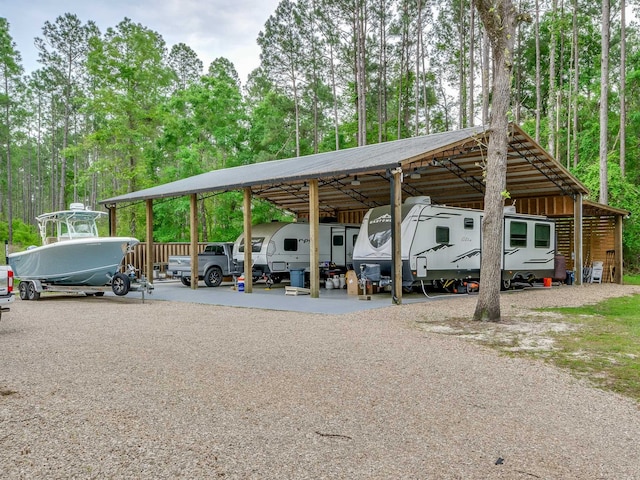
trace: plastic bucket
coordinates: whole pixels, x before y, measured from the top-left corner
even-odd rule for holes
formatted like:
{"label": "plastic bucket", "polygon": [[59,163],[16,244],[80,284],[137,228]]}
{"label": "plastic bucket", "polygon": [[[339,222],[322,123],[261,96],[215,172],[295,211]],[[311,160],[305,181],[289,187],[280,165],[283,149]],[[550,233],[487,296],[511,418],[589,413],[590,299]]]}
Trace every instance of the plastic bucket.
{"label": "plastic bucket", "polygon": [[543,284],[545,288],[550,288],[552,285],[552,279],[550,278],[544,278],[543,280]]}
{"label": "plastic bucket", "polygon": [[244,292],[245,289],[244,276],[239,276],[237,282],[238,291],[240,292]]}

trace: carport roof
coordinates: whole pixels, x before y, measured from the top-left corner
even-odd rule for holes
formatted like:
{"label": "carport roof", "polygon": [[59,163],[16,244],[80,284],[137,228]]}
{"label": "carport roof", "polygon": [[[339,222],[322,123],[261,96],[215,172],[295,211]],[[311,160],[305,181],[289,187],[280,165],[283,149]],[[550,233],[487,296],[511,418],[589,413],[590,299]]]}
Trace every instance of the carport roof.
{"label": "carport roof", "polygon": [[[280,207],[298,214],[305,214],[310,210],[305,181],[315,179],[319,180],[319,202],[321,213],[334,215],[341,211],[358,211],[389,203],[389,182],[387,172],[398,167],[404,171],[403,196],[429,195],[434,202],[443,204],[482,201],[484,196],[483,166],[488,138],[488,127],[473,127],[458,130],[282,160],[276,160],[213,171],[150,188],[100,201],[101,204],[111,205],[126,202],[237,190],[250,187],[254,196],[266,199]],[[507,164],[507,188],[512,198],[586,194],[587,188],[524,132],[519,126],[511,124]]]}

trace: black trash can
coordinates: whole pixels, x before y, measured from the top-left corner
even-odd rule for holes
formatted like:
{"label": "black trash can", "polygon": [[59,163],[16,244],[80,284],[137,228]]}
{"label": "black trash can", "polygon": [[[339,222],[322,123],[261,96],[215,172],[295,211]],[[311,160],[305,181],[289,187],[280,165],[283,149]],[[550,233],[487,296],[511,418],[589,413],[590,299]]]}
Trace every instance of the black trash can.
{"label": "black trash can", "polygon": [[567,270],[566,272],[566,276],[565,283],[568,285],[573,285],[575,278],[575,272],[573,271]]}

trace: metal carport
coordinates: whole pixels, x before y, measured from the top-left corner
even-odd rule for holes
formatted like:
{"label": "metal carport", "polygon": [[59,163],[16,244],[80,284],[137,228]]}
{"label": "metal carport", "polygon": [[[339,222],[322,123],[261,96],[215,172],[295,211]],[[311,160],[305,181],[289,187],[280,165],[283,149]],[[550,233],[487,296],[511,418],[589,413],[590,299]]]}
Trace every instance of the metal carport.
{"label": "metal carport", "polygon": [[[100,201],[109,208],[115,223],[115,208],[118,203],[147,202],[147,251],[152,252],[152,200],[161,198],[191,196],[191,230],[192,256],[196,253],[197,233],[197,194],[240,190],[244,192],[245,238],[251,238],[251,200],[254,196],[264,199],[309,221],[311,230],[311,253],[317,257],[317,230],[320,216],[331,216],[345,222],[359,221],[369,208],[390,203],[399,209],[402,199],[409,196],[429,195],[434,203],[482,207],[484,195],[483,171],[488,139],[488,127],[474,127],[454,131],[281,160],[275,160],[214,171]],[[558,198],[571,203],[575,224],[582,224],[583,198],[589,191],[571,173],[555,160],[517,125],[511,123],[507,167],[507,190],[518,205],[542,198]],[[576,228],[572,258],[576,265],[582,265],[582,228]],[[311,292],[316,298],[319,294],[319,279],[318,262],[311,261]],[[251,252],[245,251],[245,279],[250,279]],[[395,296],[402,298],[399,278],[394,278]],[[147,258],[147,277],[152,278],[153,259]],[[617,259],[622,272],[621,245]],[[251,292],[251,280],[245,286],[245,291]],[[192,268],[198,267],[194,258]]]}

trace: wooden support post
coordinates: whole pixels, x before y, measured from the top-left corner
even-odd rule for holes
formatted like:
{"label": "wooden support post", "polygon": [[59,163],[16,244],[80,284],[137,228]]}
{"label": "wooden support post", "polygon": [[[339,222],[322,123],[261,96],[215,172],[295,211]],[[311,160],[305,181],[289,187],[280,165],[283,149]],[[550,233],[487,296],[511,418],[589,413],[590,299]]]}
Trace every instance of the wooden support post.
{"label": "wooden support post", "polygon": [[583,282],[583,229],[582,225],[583,221],[583,199],[582,194],[577,194],[574,200],[574,257],[575,283],[580,286]]}
{"label": "wooden support post", "polygon": [[319,298],[320,269],[319,268],[319,204],[318,179],[309,181],[309,217],[310,239],[310,294],[311,298]]}
{"label": "wooden support post", "polygon": [[398,305],[402,303],[402,268],[401,239],[401,228],[402,216],[401,212],[402,196],[402,171],[399,167],[392,171],[392,183],[391,187],[392,197],[392,202],[391,206],[392,212],[392,252],[393,272],[392,285],[393,291],[391,302]]}
{"label": "wooden support post", "polygon": [[197,207],[197,194],[192,194],[190,197],[190,239],[191,273],[191,289],[198,289],[198,230]]}
{"label": "wooden support post", "polygon": [[[615,271],[614,275],[613,282],[619,284],[623,284],[623,216],[618,214],[615,218],[614,247],[615,251],[614,267]],[[609,274],[605,271],[605,275]]]}
{"label": "wooden support post", "polygon": [[153,200],[149,199],[146,202],[146,270],[145,274],[148,282],[153,283],[154,252],[153,241]]}
{"label": "wooden support post", "polygon": [[252,293],[252,214],[251,209],[252,191],[250,187],[246,187],[243,192],[244,228],[244,247],[244,289],[245,293]]}
{"label": "wooden support post", "polygon": [[112,204],[107,207],[109,212],[108,217],[109,215],[109,236],[117,236],[117,232],[116,228],[117,222],[117,213],[115,204]]}

